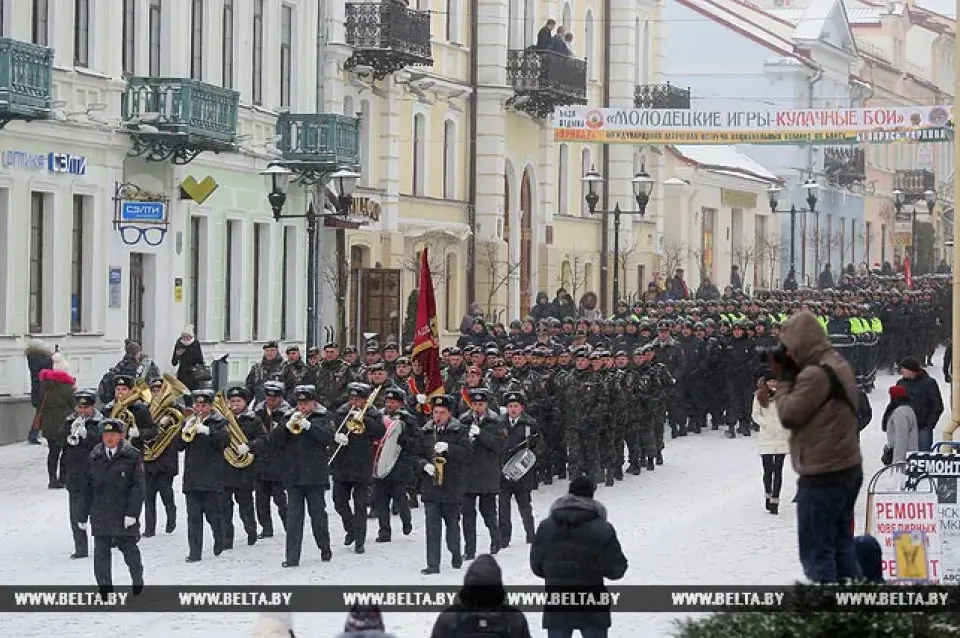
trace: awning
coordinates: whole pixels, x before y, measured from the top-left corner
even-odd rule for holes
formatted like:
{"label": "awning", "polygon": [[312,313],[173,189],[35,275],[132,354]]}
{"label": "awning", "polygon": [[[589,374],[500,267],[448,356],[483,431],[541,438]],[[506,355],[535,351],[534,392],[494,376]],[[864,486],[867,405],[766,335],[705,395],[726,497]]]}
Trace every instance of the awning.
{"label": "awning", "polygon": [[466,223],[413,218],[401,218],[398,223],[398,231],[402,234],[408,237],[420,237],[432,233],[439,233],[448,235],[460,241],[466,240],[472,233],[470,228]]}

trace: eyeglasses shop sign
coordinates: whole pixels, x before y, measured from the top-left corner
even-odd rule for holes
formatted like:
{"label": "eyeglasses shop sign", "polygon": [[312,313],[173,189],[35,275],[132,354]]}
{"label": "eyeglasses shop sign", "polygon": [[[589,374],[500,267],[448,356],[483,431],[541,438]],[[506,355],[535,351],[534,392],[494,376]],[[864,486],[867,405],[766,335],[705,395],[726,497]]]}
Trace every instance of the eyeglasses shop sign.
{"label": "eyeglasses shop sign", "polygon": [[0,163],[4,168],[33,171],[44,171],[57,174],[67,174],[77,176],[85,176],[87,165],[87,157],[69,154],[52,152],[47,154],[30,153],[16,150],[5,150],[0,153]]}

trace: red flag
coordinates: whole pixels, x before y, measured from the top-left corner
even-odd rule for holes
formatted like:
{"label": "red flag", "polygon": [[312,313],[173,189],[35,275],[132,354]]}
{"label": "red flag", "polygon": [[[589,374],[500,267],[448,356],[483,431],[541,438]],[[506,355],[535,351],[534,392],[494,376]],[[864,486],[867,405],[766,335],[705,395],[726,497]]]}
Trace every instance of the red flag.
{"label": "red flag", "polygon": [[[426,386],[423,391],[428,397],[445,393],[440,368],[440,352],[435,293],[428,261],[428,249],[424,247],[421,256],[419,283],[419,293],[415,336],[413,344],[413,358],[419,360]],[[424,412],[429,406],[424,405]]]}
{"label": "red flag", "polygon": [[906,255],[904,259],[903,266],[904,274],[906,285],[908,289],[913,289],[912,274],[912,262],[910,256]]}

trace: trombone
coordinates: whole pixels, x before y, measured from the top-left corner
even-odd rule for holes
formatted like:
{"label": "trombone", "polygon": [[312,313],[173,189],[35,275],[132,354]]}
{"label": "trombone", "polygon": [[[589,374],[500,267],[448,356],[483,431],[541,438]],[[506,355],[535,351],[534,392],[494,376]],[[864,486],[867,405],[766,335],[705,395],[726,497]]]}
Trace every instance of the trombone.
{"label": "trombone", "polygon": [[[361,435],[365,432],[365,425],[363,421],[365,414],[373,405],[379,393],[382,386],[378,386],[371,393],[364,405],[359,411],[351,410],[345,417],[343,421],[335,432],[340,434],[345,426],[349,433]],[[329,459],[328,464],[332,463],[344,446],[340,445],[334,452]]]}

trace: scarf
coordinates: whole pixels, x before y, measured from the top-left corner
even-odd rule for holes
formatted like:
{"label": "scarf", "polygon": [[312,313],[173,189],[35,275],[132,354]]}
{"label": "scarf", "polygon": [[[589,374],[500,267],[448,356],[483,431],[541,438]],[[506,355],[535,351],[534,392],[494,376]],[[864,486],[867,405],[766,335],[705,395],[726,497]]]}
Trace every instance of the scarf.
{"label": "scarf", "polygon": [[882,420],[882,431],[886,433],[888,420],[896,408],[905,405],[910,405],[910,398],[908,397],[897,399],[892,399],[886,408]]}

